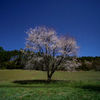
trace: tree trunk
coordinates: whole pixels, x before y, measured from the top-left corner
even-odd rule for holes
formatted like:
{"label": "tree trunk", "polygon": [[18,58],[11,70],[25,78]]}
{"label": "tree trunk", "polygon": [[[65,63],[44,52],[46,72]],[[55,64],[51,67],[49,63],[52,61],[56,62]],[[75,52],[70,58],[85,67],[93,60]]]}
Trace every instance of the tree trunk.
{"label": "tree trunk", "polygon": [[50,82],[51,80],[51,78],[53,74],[55,71],[54,69],[50,74],[47,70],[47,81]]}
{"label": "tree trunk", "polygon": [[50,82],[51,80],[51,76],[49,72],[49,68],[48,67],[47,76],[47,81]]}
{"label": "tree trunk", "polygon": [[50,82],[51,81],[51,77],[46,77],[48,78],[47,81]]}

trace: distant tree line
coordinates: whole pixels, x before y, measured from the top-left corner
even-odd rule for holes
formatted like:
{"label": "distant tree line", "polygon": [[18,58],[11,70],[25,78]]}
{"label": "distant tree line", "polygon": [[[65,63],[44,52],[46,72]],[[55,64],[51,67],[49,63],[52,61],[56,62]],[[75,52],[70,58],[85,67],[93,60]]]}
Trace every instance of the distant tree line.
{"label": "distant tree line", "polygon": [[[27,69],[29,68],[25,67],[27,63],[28,58],[29,60],[28,55],[26,55],[20,50],[6,51],[2,48],[4,47],[0,47],[0,69]],[[100,57],[96,56],[97,57],[87,57],[83,56],[85,57],[77,57],[77,59],[75,60],[73,60],[73,57],[67,57],[67,63],[66,65],[62,65],[58,67],[58,70],[67,70],[66,68],[69,66],[79,66],[75,68],[77,69],[75,70],[79,71],[82,70],[87,71],[91,70],[100,71]],[[35,59],[36,56],[40,56],[41,58],[41,54],[39,52],[37,53],[32,52],[28,50],[27,52],[26,50],[27,54],[33,53],[34,54],[30,56],[34,56],[34,58],[31,63],[32,64],[30,65],[34,67],[31,67],[33,70],[40,70],[45,71],[46,69],[47,68],[43,65],[43,61],[41,59],[38,63],[38,60]]]}
{"label": "distant tree line", "polygon": [[22,52],[19,50],[20,51],[16,50],[10,51],[6,51],[2,48],[4,47],[0,47],[0,69],[23,69],[24,66],[22,62],[23,56]]}
{"label": "distant tree line", "polygon": [[90,70],[100,71],[100,56],[98,57],[99,56],[93,57],[89,57],[91,56],[87,57],[83,56],[85,57],[79,57],[77,58],[78,62],[82,63],[81,64],[80,68],[79,66],[77,70],[87,70],[85,71]]}

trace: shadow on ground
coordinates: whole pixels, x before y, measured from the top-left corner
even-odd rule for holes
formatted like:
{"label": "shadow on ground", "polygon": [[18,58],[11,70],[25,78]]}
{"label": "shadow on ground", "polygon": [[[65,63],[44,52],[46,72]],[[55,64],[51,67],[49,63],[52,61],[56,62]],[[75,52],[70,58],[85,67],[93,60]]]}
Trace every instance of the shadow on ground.
{"label": "shadow on ground", "polygon": [[[85,91],[88,90],[88,91],[97,91],[100,92],[100,85],[90,85],[88,84],[88,85],[79,85],[79,86],[76,86],[76,81],[70,81],[70,80],[66,80],[65,82],[64,80],[53,80],[49,82],[47,80],[17,80],[17,81],[13,81],[13,83],[17,83],[17,84],[54,84],[51,86],[50,87],[73,87],[73,88],[81,88],[81,89],[85,90]],[[49,87],[48,85],[46,85],[42,87]],[[55,84],[55,85],[54,85]],[[71,85],[70,84],[71,84]],[[38,87],[38,86],[37,86]],[[40,87],[41,87],[41,86]]]}
{"label": "shadow on ground", "polygon": [[79,87],[85,90],[92,91],[96,91],[100,92],[100,84],[99,86],[97,85],[93,86],[95,85],[87,85]]}
{"label": "shadow on ground", "polygon": [[0,87],[18,87],[33,88],[49,88],[54,87],[52,88],[56,87],[54,88],[59,87],[69,87],[79,89],[84,89],[82,90],[87,91],[94,92],[92,91],[96,92],[100,92],[100,85],[98,84],[89,85],[91,84],[83,85],[82,86],[83,83],[81,81],[77,82],[78,81],[65,80],[67,81],[61,80],[53,80],[49,82],[46,80],[18,80],[11,82],[16,84],[12,85],[7,85],[9,86],[4,85],[0,85]]}
{"label": "shadow on ground", "polygon": [[[31,88],[29,87],[36,88],[45,88],[58,87],[66,87],[67,85],[66,84],[70,83],[70,81],[56,80],[52,80],[49,82],[46,80],[15,80],[17,81],[13,81],[11,82],[16,84],[10,85],[0,85],[0,87],[22,87]],[[39,85],[38,86],[38,84],[39,84]]]}
{"label": "shadow on ground", "polygon": [[64,82],[68,83],[71,81],[56,80],[52,80],[49,82],[46,80],[15,80],[17,81],[13,81],[13,83],[24,84],[56,84],[60,82],[61,83],[66,83]]}

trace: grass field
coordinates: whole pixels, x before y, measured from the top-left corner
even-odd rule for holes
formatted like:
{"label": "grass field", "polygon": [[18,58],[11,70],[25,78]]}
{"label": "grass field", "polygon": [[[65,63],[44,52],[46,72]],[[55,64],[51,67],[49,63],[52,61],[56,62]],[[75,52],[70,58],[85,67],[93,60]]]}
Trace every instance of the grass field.
{"label": "grass field", "polygon": [[86,71],[74,72],[68,73],[70,72],[59,71],[55,72],[52,78],[53,81],[49,84],[46,81],[46,72],[40,71],[21,70],[0,70],[0,100],[100,100],[100,72],[92,71]]}

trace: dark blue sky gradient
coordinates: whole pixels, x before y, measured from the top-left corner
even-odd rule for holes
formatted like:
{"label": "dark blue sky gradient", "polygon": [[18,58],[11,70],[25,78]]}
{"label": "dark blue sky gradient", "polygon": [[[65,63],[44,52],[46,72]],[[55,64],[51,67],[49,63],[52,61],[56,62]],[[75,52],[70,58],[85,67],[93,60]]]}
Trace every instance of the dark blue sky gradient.
{"label": "dark blue sky gradient", "polygon": [[27,36],[25,33],[25,31],[31,27],[34,28],[35,26],[44,25],[48,26],[49,27],[54,27],[60,35],[61,34],[70,34],[70,35],[75,37],[79,46],[80,46],[79,55],[80,56],[100,56],[100,0],[0,0],[0,46],[1,46],[6,50],[13,50],[17,49],[18,50],[25,47],[25,37]]}

